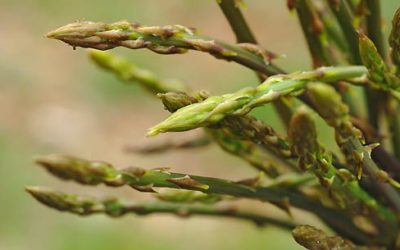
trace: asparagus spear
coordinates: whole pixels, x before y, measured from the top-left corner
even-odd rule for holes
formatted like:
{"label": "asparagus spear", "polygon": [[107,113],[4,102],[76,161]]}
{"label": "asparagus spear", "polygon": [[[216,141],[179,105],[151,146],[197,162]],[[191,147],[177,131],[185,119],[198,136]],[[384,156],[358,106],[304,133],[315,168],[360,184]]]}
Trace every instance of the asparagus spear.
{"label": "asparagus spear", "polygon": [[[173,112],[180,108],[203,100],[209,97],[207,93],[201,92],[190,95],[183,92],[177,92],[157,93],[167,91],[170,87],[167,82],[157,79],[150,71],[139,69],[134,65],[121,57],[118,57],[108,52],[97,51],[93,50],[90,54],[95,63],[104,68],[112,72],[123,79],[131,81],[133,80],[144,86],[150,92],[157,95],[162,101],[165,107],[168,111]],[[276,162],[284,166],[288,164],[267,152],[258,145],[251,142],[242,141],[236,136],[240,133],[227,133],[218,129],[214,129],[209,131],[209,133],[221,147],[224,150],[243,159],[259,170],[265,172],[271,177],[277,177],[281,171],[279,171],[275,168]],[[286,156],[290,152],[287,145],[282,142],[272,128],[266,127],[264,130],[260,122],[257,123],[249,118],[232,123],[235,130],[240,130],[246,128],[247,135],[251,135],[255,129],[253,125],[257,124],[258,129],[263,129],[253,136],[253,138],[258,135],[264,135],[262,139],[267,140],[275,145],[276,151]],[[168,142],[161,145],[152,145],[134,149],[149,152],[158,152],[165,149],[169,146],[187,147],[201,145],[205,145],[202,141],[201,142],[191,140],[183,144],[175,144]]]}
{"label": "asparagus spear", "polygon": [[185,89],[182,83],[173,80],[167,81],[161,80],[156,77],[152,72],[138,67],[122,57],[117,56],[110,52],[101,51],[95,50],[91,50],[89,54],[90,57],[93,62],[100,67],[105,69],[113,73],[121,79],[128,83],[133,82],[137,83],[146,89],[153,94],[170,92],[171,91],[184,91]]}
{"label": "asparagus spear", "polygon": [[232,94],[227,94],[219,96],[212,96],[202,102],[193,104],[180,109],[169,117],[166,120],[150,129],[148,135],[153,136],[163,132],[178,131],[184,131],[213,124],[219,122],[229,115],[242,115],[246,114],[254,108],[268,103],[284,96],[297,95],[306,87],[307,83],[314,81],[335,82],[339,80],[344,80],[362,76],[367,72],[365,67],[359,66],[350,66],[346,67],[325,67],[310,71],[300,72],[284,75],[272,76],[259,86],[252,88],[248,87],[240,90]]}
{"label": "asparagus spear", "polygon": [[[234,0],[222,0],[217,2],[225,17],[228,21],[236,37],[237,43],[246,43],[243,45],[249,46],[254,48],[258,43],[254,35],[243,16],[243,15],[240,9],[240,4],[237,4],[238,1]],[[293,112],[293,110],[287,100],[282,99],[282,100],[279,99],[273,102],[274,107],[278,115],[287,127]],[[274,53],[264,50],[258,53],[262,55],[260,56],[266,57],[268,61],[276,57]],[[270,61],[269,67],[274,69],[275,74],[280,73],[285,73],[284,71],[275,65]],[[261,83],[265,80],[265,76],[261,74],[258,74],[258,77]],[[260,51],[257,45],[256,50]]]}
{"label": "asparagus spear", "polygon": [[195,31],[186,27],[180,25],[158,26],[142,26],[136,23],[131,23],[127,21],[122,21],[110,24],[86,21],[66,25],[48,33],[46,37],[57,39],[65,42],[74,47],[94,48],[101,50],[106,50],[120,46],[135,49],[146,48],[160,54],[175,54],[184,53],[188,50],[196,50],[208,53],[219,59],[236,62],[264,74],[269,75],[278,73],[274,67],[270,67],[268,61],[266,61],[256,53],[251,52],[237,45],[233,45],[204,36],[197,35]]}
{"label": "asparagus spear", "polygon": [[366,250],[367,248],[355,246],[352,242],[342,238],[338,236],[327,236],[323,231],[308,225],[300,225],[295,228],[292,232],[292,234],[297,243],[298,243],[307,249],[312,250],[329,250],[333,249],[348,250],[362,250],[362,249]]}
{"label": "asparagus spear", "polygon": [[381,238],[367,237],[365,233],[353,223],[351,217],[347,214],[335,209],[323,206],[319,202],[311,200],[301,193],[290,188],[278,187],[274,186],[270,187],[257,187],[249,186],[222,179],[190,175],[170,172],[165,169],[159,169],[147,170],[139,168],[130,168],[121,170],[117,170],[109,164],[101,165],[97,162],[93,162],[68,156],[58,155],[52,155],[43,157],[36,160],[51,173],[60,178],[70,180],[74,180],[80,183],[88,185],[96,185],[102,183],[111,186],[117,186],[128,185],[135,188],[140,191],[150,191],[154,187],[162,187],[193,190],[200,191],[209,194],[227,195],[239,198],[247,198],[281,204],[289,202],[290,205],[313,212],[336,231],[341,234],[357,243],[378,242]]}
{"label": "asparagus spear", "polygon": [[[353,173],[360,179],[365,171],[375,190],[379,190],[379,194],[383,196],[386,200],[398,214],[400,211],[400,196],[397,190],[392,185],[395,181],[383,172],[375,163],[371,158],[371,151],[378,145],[364,146],[361,132],[353,126],[349,118],[348,108],[341,100],[341,98],[333,88],[325,84],[315,83],[308,86],[308,92],[312,101],[318,104],[317,111],[320,116],[325,119],[327,123],[335,129],[336,135],[336,140],[342,151],[347,158],[349,165],[352,169]],[[385,175],[385,179],[381,177]]]}
{"label": "asparagus spear", "polygon": [[295,154],[299,156],[299,165],[303,170],[313,172],[320,181],[321,186],[325,188],[330,196],[334,199],[339,208],[344,209],[354,216],[362,216],[365,220],[370,221],[374,229],[370,232],[376,235],[385,235],[389,243],[396,237],[395,233],[397,229],[395,214],[381,204],[360,187],[356,177],[348,170],[344,168],[337,169],[332,163],[332,156],[317,142],[317,133],[315,125],[308,112],[304,109],[300,109],[293,117],[288,132],[292,147]]}
{"label": "asparagus spear", "polygon": [[389,40],[390,45],[392,49],[391,56],[394,64],[396,65],[398,75],[400,72],[400,7],[396,12],[393,18],[392,23],[392,28]]}
{"label": "asparagus spear", "polygon": [[[247,134],[254,136],[254,131],[258,128],[252,126],[249,121],[251,118],[246,115],[243,119],[232,122],[223,122],[223,124],[206,128],[206,131],[221,148],[232,155],[238,156],[257,169],[264,172],[269,176],[274,178],[281,174],[282,166],[289,166],[290,169],[292,165],[276,156],[276,152],[279,155],[285,154],[287,157],[287,148],[283,149],[284,145],[278,145],[279,141],[277,137],[273,137],[272,132],[264,136],[264,138],[269,138],[273,145],[277,145],[275,148],[271,147],[266,150],[252,140],[244,142],[235,129],[237,129],[246,127]],[[179,109],[188,105],[202,101],[198,97],[189,95],[183,92],[170,92],[157,95],[161,98],[165,108],[171,112],[174,112]],[[264,132],[260,130],[259,135],[263,134]],[[281,166],[278,170],[277,166]],[[229,127],[231,125],[235,128]],[[274,152],[268,152],[272,150]]]}
{"label": "asparagus spear", "polygon": [[383,90],[389,92],[398,99],[400,99],[400,78],[396,77],[391,71],[382,58],[379,53],[373,42],[365,35],[363,33],[359,33],[359,48],[361,57],[363,64],[367,67],[369,74],[368,73],[369,78],[368,85],[374,89]]}
{"label": "asparagus spear", "polygon": [[33,197],[43,204],[57,210],[84,216],[95,214],[105,214],[112,217],[120,217],[127,214],[134,214],[139,216],[143,216],[153,214],[172,214],[181,217],[186,218],[193,215],[234,218],[250,221],[259,226],[271,225],[275,225],[289,230],[295,227],[294,223],[260,214],[250,213],[238,210],[236,207],[232,206],[193,204],[176,203],[155,201],[139,202],[129,202],[114,198],[109,198],[101,199],[92,197],[75,195],[61,192],[47,188],[39,187],[27,187],[26,191],[30,193]]}
{"label": "asparagus spear", "polygon": [[313,61],[313,65],[315,68],[325,66],[335,65],[334,57],[330,54],[328,54],[328,43],[326,40],[325,28],[323,23],[317,13],[316,9],[313,4],[311,0],[300,0],[294,2],[296,3],[289,7],[295,9],[309,49]]}

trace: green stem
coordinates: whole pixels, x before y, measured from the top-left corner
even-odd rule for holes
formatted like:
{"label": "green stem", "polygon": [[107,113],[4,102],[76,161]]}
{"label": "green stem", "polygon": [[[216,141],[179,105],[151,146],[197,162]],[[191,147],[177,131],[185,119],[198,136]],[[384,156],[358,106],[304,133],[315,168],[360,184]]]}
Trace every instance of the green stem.
{"label": "green stem", "polygon": [[280,73],[267,62],[257,55],[236,45],[223,42],[205,36],[197,35],[191,30],[186,27],[178,25],[172,26],[155,26],[151,27],[145,26],[140,26],[134,23],[130,23],[125,21],[110,24],[91,22],[83,22],[73,23],[59,28],[48,33],[46,37],[57,39],[65,42],[74,47],[81,47],[105,50],[120,46],[134,49],[147,48],[157,53],[166,54],[171,54],[184,53],[188,50],[196,50],[209,53],[217,58],[238,63],[259,72],[267,75],[271,75]]}
{"label": "green stem", "polygon": [[335,15],[338,22],[344,34],[349,47],[350,56],[351,56],[350,60],[352,64],[361,65],[362,63],[359,53],[358,36],[356,31],[353,25],[353,18],[350,7],[348,5],[344,0],[326,0],[328,1],[332,11]]}
{"label": "green stem", "polygon": [[388,59],[387,58],[386,48],[382,30],[382,24],[381,7],[380,0],[365,0],[366,5],[368,10],[368,14],[366,19],[367,21],[367,34],[369,38],[373,41],[379,53],[384,60]]}
{"label": "green stem", "polygon": [[242,115],[246,114],[256,107],[264,105],[284,96],[297,95],[305,88],[308,82],[316,81],[331,82],[335,82],[365,75],[367,72],[366,68],[362,66],[349,66],[347,67],[330,67],[320,68],[313,71],[300,72],[287,75],[283,75],[269,78],[262,84],[254,88],[246,88],[238,91],[232,94],[227,94],[220,96],[213,96],[200,103],[193,104],[180,109],[169,117],[166,120],[150,129],[148,135],[152,136],[161,133],[173,131],[185,131],[200,127],[208,126],[219,122],[229,115]]}
{"label": "green stem", "polygon": [[[374,111],[375,109],[375,114],[379,114],[383,115],[381,111],[386,110],[386,118],[392,135],[391,140],[395,155],[400,160],[400,124],[399,119],[397,114],[398,108],[394,108],[395,112],[393,112],[393,108],[389,107],[386,108],[382,107],[386,104],[386,106],[393,106],[391,102],[398,102],[394,100],[389,100],[385,102],[385,104],[380,104],[379,100],[384,100],[392,97],[380,91],[373,90],[367,89],[367,94],[372,103],[368,106]],[[372,40],[376,47],[378,52],[383,59],[383,60],[387,62],[387,56],[385,42],[383,37],[382,28],[381,4],[380,0],[365,0],[366,4],[369,11],[367,17],[367,33],[370,39]],[[380,115],[373,115],[370,120],[374,119],[378,120]],[[372,124],[376,127],[379,125],[376,122]],[[398,104],[394,104],[394,106],[398,106]]]}
{"label": "green stem", "polygon": [[[327,223],[335,230],[358,242],[367,240],[360,233],[359,229],[352,224],[346,214],[333,209],[324,207],[317,202],[306,199],[302,194],[297,191],[263,187],[264,188],[252,188],[229,181],[215,178],[205,177],[174,173],[163,173],[159,171],[146,170],[144,174],[137,175],[137,170],[123,172],[123,177],[126,182],[131,185],[139,185],[141,186],[152,185],[159,187],[180,188],[201,191],[210,194],[219,194],[230,195],[236,197],[248,198],[275,203],[281,203],[284,199],[288,199],[290,204],[296,207],[310,211],[314,213]],[[194,180],[191,184],[186,183],[186,180]]]}
{"label": "green stem", "polygon": [[332,163],[332,156],[317,142],[317,133],[315,124],[310,115],[306,110],[300,110],[294,116],[290,125],[288,133],[292,146],[292,151],[299,156],[299,166],[303,169],[313,173],[320,181],[321,186],[325,188],[340,209],[344,209],[355,216],[363,216],[366,220],[370,220],[375,227],[375,230],[381,239],[390,245],[396,237],[396,216],[391,210],[382,205],[375,199],[359,186],[358,180],[349,170],[342,168],[337,169]]}
{"label": "green stem", "polygon": [[240,43],[250,43],[257,44],[256,40],[247,23],[239,7],[235,2],[235,0],[219,0],[221,1],[217,1],[219,5],[230,25],[236,37],[237,42]]}
{"label": "green stem", "polygon": [[372,149],[367,146],[364,146],[361,141],[361,132],[352,125],[348,113],[348,108],[341,100],[341,98],[332,87],[320,83],[316,83],[309,86],[309,94],[314,103],[318,103],[318,107],[317,111],[321,117],[325,119],[328,125],[332,126],[335,129],[337,142],[348,161],[349,167],[360,180],[364,171],[365,172],[368,180],[369,180],[374,190],[378,190],[380,196],[385,198],[385,199],[398,214],[400,211],[400,196],[395,187],[388,183],[383,182],[380,168],[375,163],[371,158],[371,153]]}
{"label": "green stem", "polygon": [[[247,24],[244,18],[242,13],[237,5],[234,0],[222,0],[218,2],[221,9],[229,23],[237,39],[237,43],[247,43],[258,44],[250,28]],[[293,113],[293,109],[283,100],[279,99],[273,102],[274,107],[284,124],[287,126]],[[272,68],[274,68],[277,73],[285,73],[284,71],[272,63],[272,62],[268,65]],[[258,75],[261,81],[265,80],[265,77]]]}
{"label": "green stem", "polygon": [[325,30],[327,35],[327,39],[331,40],[333,44],[335,44],[339,50],[343,53],[348,53],[348,46],[342,33],[340,28],[337,23],[331,11],[324,6],[319,9],[318,10],[320,18],[324,25]]}
{"label": "green stem", "polygon": [[252,222],[259,226],[274,225],[289,230],[293,229],[296,225],[294,223],[259,214],[241,211],[233,206],[224,206],[196,204],[178,203],[158,201],[130,202],[120,200],[116,198],[98,199],[98,198],[74,195],[40,187],[27,187],[26,191],[30,193],[34,198],[45,205],[58,210],[85,216],[95,214],[105,214],[112,217],[120,217],[127,214],[134,214],[140,216],[144,216],[152,214],[172,214],[184,218],[194,215],[231,218],[244,220]]}
{"label": "green stem", "polygon": [[283,206],[288,209],[290,205],[313,212],[336,231],[348,238],[358,243],[366,243],[374,240],[368,237],[358,228],[352,223],[352,219],[345,213],[332,208],[326,207],[319,202],[309,199],[303,194],[296,190],[277,187],[253,187],[222,179],[176,173],[171,172],[165,169],[158,169],[148,170],[137,168],[129,168],[124,170],[118,171],[110,164],[102,162],[92,162],[73,157],[58,155],[52,155],[39,158],[37,162],[46,168],[52,174],[60,178],[68,180],[74,180],[82,184],[91,185],[96,185],[102,183],[112,186],[118,186],[129,185],[138,190],[143,191],[153,191],[154,187],[174,188],[198,191],[208,194],[212,194],[227,195],[239,198],[249,198],[269,202]]}
{"label": "green stem", "polygon": [[[362,62],[359,51],[358,35],[353,25],[353,17],[350,9],[348,5],[345,1],[341,0],[339,4],[335,5],[333,0],[328,0],[331,6],[332,11],[333,11],[337,18],[337,20],[341,27],[345,35],[345,37],[349,45],[351,58],[351,62],[358,65],[362,64]],[[382,113],[382,109],[379,104],[378,100],[380,98],[376,91],[367,89],[365,89],[366,102],[368,113],[368,118],[371,125],[376,129],[378,129],[378,122],[380,118]],[[371,28],[377,28],[376,19],[377,15],[381,14],[373,14],[374,24]],[[369,23],[371,23],[371,18],[369,15],[368,19]],[[379,10],[372,9],[374,13]],[[377,33],[374,29],[374,35],[377,35]]]}
{"label": "green stem", "polygon": [[[400,104],[398,100],[397,100],[392,99],[387,101],[387,108],[386,113],[387,111],[388,120],[391,136],[392,143],[394,154],[397,158],[398,159],[400,159],[400,117],[399,113],[400,109]],[[398,179],[400,179],[400,169],[397,173]]]}
{"label": "green stem", "polygon": [[[227,152],[244,160],[257,169],[265,173],[270,177],[275,178],[282,173],[282,167],[285,166],[286,168],[293,169],[290,163],[278,157],[287,152],[285,152],[281,145],[276,145],[276,141],[271,141],[273,136],[271,131],[268,137],[270,138],[271,144],[275,145],[275,149],[271,147],[265,148],[251,140],[244,140],[232,127],[233,124],[224,121],[220,124],[204,129],[221,148]],[[170,92],[165,94],[158,94],[162,99],[164,106],[172,113],[181,108],[191,104],[199,102],[198,98],[189,95],[183,92]],[[240,119],[233,119],[234,124],[242,127],[247,125],[252,120],[249,116],[245,116]],[[246,130],[250,130],[248,126]]]}
{"label": "green stem", "polygon": [[206,129],[207,132],[222,149],[232,155],[239,157],[247,162],[252,166],[258,170],[263,172],[272,178],[276,178],[282,174],[282,167],[289,165],[289,163],[281,159],[277,160],[274,160],[270,152],[264,148],[250,141],[241,140],[231,133],[222,129]]}
{"label": "green stem", "polygon": [[301,25],[311,56],[313,60],[314,68],[318,67],[325,66],[335,65],[336,63],[332,61],[333,57],[327,55],[326,44],[323,43],[321,35],[324,31],[324,27],[322,22],[319,18],[317,13],[311,1],[309,0],[301,0],[297,2],[296,7],[297,15]]}
{"label": "green stem", "polygon": [[257,119],[249,115],[244,116],[233,116],[225,118],[219,125],[220,127],[228,128],[239,138],[251,141],[259,145],[265,146],[268,150],[273,151],[278,155],[283,158],[292,158],[295,156],[291,153],[288,141],[282,136],[277,133],[272,127]]}
{"label": "green stem", "polygon": [[[365,0],[368,11],[366,18],[367,24],[367,33],[368,37],[372,40],[376,47],[378,52],[385,61],[387,60],[387,55],[384,41],[382,31],[382,21],[380,0]],[[369,120],[372,126],[373,126],[377,129],[379,125],[378,121],[383,114],[384,108],[380,101],[389,98],[389,96],[380,91],[375,90],[366,88],[367,105],[370,116]],[[396,124],[391,124],[389,126],[393,126]]]}
{"label": "green stem", "polygon": [[[328,43],[327,35],[326,22],[322,19],[318,13],[316,8],[311,0],[301,0],[297,2],[296,7],[297,12],[300,23],[313,60],[314,67],[339,65],[339,61],[335,58],[334,53],[332,46]],[[342,90],[343,88],[337,87],[339,91],[343,92],[344,99],[349,106],[352,114],[358,117],[362,117],[353,99],[352,93],[355,91],[351,87],[346,85],[345,91]]]}
{"label": "green stem", "polygon": [[167,81],[158,79],[156,75],[152,72],[148,70],[140,68],[124,58],[116,55],[110,52],[101,51],[95,50],[91,50],[89,54],[90,58],[95,64],[104,69],[115,74],[119,78],[123,80],[128,83],[137,83],[153,94],[170,92],[171,91],[185,91],[183,84],[173,80]]}

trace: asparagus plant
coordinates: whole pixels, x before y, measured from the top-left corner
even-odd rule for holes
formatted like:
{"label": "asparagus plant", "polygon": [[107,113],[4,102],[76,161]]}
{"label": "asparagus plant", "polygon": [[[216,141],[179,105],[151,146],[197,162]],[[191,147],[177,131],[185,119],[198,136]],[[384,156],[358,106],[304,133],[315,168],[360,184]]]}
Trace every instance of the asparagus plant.
{"label": "asparagus plant", "polygon": [[[140,192],[154,193],[155,200],[142,202],[126,201],[116,198],[100,198],[76,195],[41,187],[27,187],[26,191],[41,203],[55,209],[81,215],[101,213],[116,217],[128,214],[145,215],[157,213],[168,213],[180,216],[199,215],[249,220],[260,226],[269,225],[291,230],[296,242],[308,249],[399,249],[400,185],[400,102],[400,8],[394,15],[388,44],[383,33],[380,0],[287,0],[287,8],[296,13],[312,58],[312,69],[288,73],[273,62],[277,55],[259,45],[241,11],[242,2],[237,0],[218,0],[218,4],[236,36],[236,42],[226,42],[201,34],[194,29],[179,25],[147,26],[127,21],[108,23],[87,21],[68,24],[48,33],[47,37],[60,40],[74,47],[92,48],[88,54],[95,64],[126,82],[139,84],[152,95],[159,98],[170,115],[163,121],[149,129],[148,136],[171,132],[180,132],[202,128],[202,135],[192,139],[130,147],[128,151],[145,154],[161,153],[168,150],[202,147],[214,142],[227,152],[241,158],[254,168],[257,177],[237,181],[175,172],[166,168],[115,167],[111,164],[64,155],[51,155],[38,157],[36,162],[56,177],[86,185],[128,186]],[[119,46],[131,49],[147,49],[160,54],[176,54],[194,50],[210,54],[218,59],[235,62],[255,72],[261,83],[221,95],[213,95],[203,90],[189,92],[187,85],[178,81],[163,80],[147,69],[143,69],[124,58],[103,50],[109,50]],[[233,205],[232,200],[244,198],[271,203],[288,213],[288,218],[275,218],[266,211],[262,214],[246,211]],[[249,114],[253,109],[269,104],[274,106],[285,127],[286,133],[280,133],[261,118]],[[314,120],[317,115],[336,132],[332,142],[339,146],[341,152],[333,152],[320,144]],[[292,207],[304,210],[316,216],[336,236],[330,236],[315,227],[317,221],[309,221],[307,225],[301,225]],[[365,109],[355,100],[362,100]]]}

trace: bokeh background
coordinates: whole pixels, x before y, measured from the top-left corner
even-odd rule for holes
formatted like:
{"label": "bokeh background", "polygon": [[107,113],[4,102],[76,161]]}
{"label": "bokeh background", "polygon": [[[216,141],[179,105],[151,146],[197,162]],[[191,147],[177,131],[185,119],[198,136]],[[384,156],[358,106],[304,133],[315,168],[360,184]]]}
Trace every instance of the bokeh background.
{"label": "bokeh background", "polygon": [[[111,219],[101,215],[84,218],[51,210],[39,204],[24,192],[24,186],[41,184],[69,192],[96,195],[116,195],[139,200],[149,198],[129,189],[90,188],[56,180],[34,165],[32,160],[36,155],[52,153],[64,153],[95,160],[109,161],[120,167],[132,165],[146,167],[170,167],[177,171],[235,179],[254,176],[255,172],[244,162],[223,152],[215,145],[195,150],[169,152],[165,154],[148,156],[127,153],[122,149],[127,145],[147,143],[151,140],[163,140],[188,137],[190,133],[163,135],[157,138],[145,138],[146,129],[168,116],[158,99],[145,93],[140,87],[122,84],[112,75],[102,71],[91,64],[84,49],[73,50],[64,44],[44,38],[46,32],[59,26],[78,20],[89,20],[111,22],[125,19],[151,25],[166,24],[181,24],[198,28],[202,33],[233,42],[234,37],[214,0],[115,0],[111,1],[87,0],[0,0],[0,162],[0,250],[26,249],[33,250],[142,249],[299,249],[288,233],[272,227],[258,228],[251,223],[226,219],[194,218],[182,219],[166,215],[154,215],[146,217],[127,216],[119,219]],[[207,89],[215,95],[236,90],[244,86],[254,86],[258,81],[252,72],[233,63],[228,63],[197,52],[174,56],[162,56],[143,50],[116,49],[117,53],[128,57],[139,66],[153,70],[161,77],[178,79],[190,85],[193,90]],[[266,48],[287,56],[276,62],[290,71],[309,68],[310,61],[296,17],[287,11],[285,0],[256,1],[247,0],[247,7],[244,11],[261,44]],[[384,0],[383,5],[386,22],[386,34],[390,27],[390,18],[399,4],[399,0]],[[256,114],[279,129],[280,125],[270,107],[257,109]],[[279,216],[285,215],[270,206],[256,202],[248,202],[247,209],[262,212],[268,211]],[[322,126],[324,139],[331,139],[332,134]],[[309,220],[308,214],[296,214],[297,220]]]}

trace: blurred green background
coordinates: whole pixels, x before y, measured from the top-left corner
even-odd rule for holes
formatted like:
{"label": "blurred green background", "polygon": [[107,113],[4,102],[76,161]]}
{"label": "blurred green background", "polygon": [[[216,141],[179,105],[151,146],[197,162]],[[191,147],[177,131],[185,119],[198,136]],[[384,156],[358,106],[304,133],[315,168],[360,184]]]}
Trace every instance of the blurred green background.
{"label": "blurred green background", "polygon": [[[138,86],[120,84],[113,76],[98,69],[88,61],[86,49],[73,50],[64,44],[44,38],[46,32],[59,26],[78,20],[89,20],[111,22],[125,19],[151,25],[164,24],[181,24],[197,28],[203,33],[229,41],[235,40],[214,0],[116,0],[112,1],[78,0],[0,0],[1,37],[0,42],[0,182],[0,250],[28,249],[32,250],[143,249],[299,249],[288,233],[274,228],[258,228],[250,223],[225,219],[194,218],[181,219],[165,215],[155,215],[144,218],[131,216],[115,219],[99,216],[83,218],[51,210],[39,204],[23,191],[25,185],[45,185],[69,192],[98,195],[117,195],[136,200],[150,198],[129,189],[89,188],[54,179],[31,162],[35,155],[54,153],[65,153],[95,160],[111,161],[120,167],[133,165],[147,167],[170,167],[178,171],[236,179],[253,176],[255,172],[239,159],[225,154],[215,145],[203,149],[168,153],[151,157],[124,153],[123,148],[128,145],[185,136],[191,133],[172,134],[149,139],[144,137],[147,128],[162,120],[167,114],[158,100],[144,93]],[[244,86],[254,86],[258,81],[252,72],[232,63],[228,63],[197,52],[174,56],[161,56],[145,50],[132,51],[125,49],[115,49],[118,53],[128,57],[140,66],[151,69],[161,77],[176,78],[188,83],[193,90],[207,89],[214,94],[229,92]],[[290,71],[309,68],[310,60],[295,16],[287,11],[285,0],[260,1],[246,0],[247,7],[244,11],[261,44],[266,48],[286,56],[277,62]],[[390,27],[389,19],[399,4],[398,0],[384,0],[383,4],[386,21],[386,34]],[[257,109],[256,114],[276,127],[281,126],[270,108]],[[270,211],[278,216],[284,215],[270,206],[256,202],[245,205],[249,210]],[[297,220],[308,219],[305,214],[296,214]],[[329,131],[323,135],[325,140],[332,139]]]}

